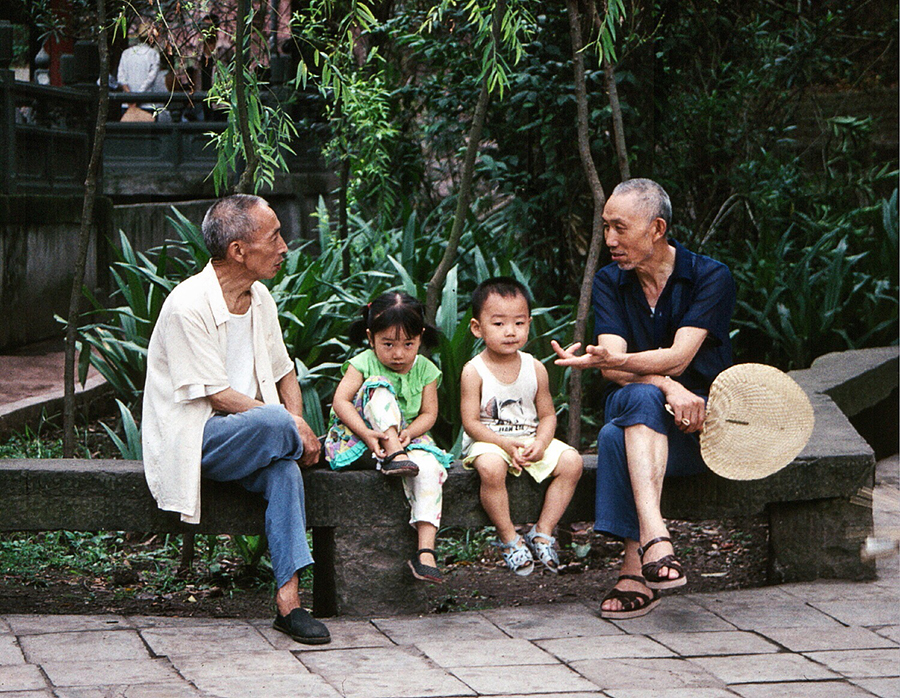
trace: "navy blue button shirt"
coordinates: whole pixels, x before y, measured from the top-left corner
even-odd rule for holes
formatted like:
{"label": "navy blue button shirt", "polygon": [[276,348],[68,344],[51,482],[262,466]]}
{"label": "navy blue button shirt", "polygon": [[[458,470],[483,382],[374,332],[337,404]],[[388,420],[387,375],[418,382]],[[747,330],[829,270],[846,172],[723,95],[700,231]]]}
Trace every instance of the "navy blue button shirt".
{"label": "navy blue button shirt", "polygon": [[673,377],[694,393],[706,395],[713,380],[720,372],[732,364],[732,355],[729,326],[736,299],[735,283],[727,266],[708,257],[690,252],[671,238],[668,243],[676,249],[674,268],[658,301],[654,313],[650,308],[636,274],[633,270],[621,270],[614,262],[597,271],[593,283],[593,303],[596,335],[613,334],[625,339],[629,353],[672,347],[677,329],[683,327],[695,327],[707,330],[708,334],[690,365],[680,377]]}

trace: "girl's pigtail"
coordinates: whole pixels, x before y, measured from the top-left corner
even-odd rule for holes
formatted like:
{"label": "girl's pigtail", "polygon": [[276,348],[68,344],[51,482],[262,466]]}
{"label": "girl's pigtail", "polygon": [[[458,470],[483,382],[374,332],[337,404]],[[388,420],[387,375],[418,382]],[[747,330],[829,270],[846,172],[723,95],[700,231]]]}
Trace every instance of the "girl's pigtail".
{"label": "girl's pigtail", "polygon": [[425,323],[422,334],[422,343],[427,349],[432,349],[438,346],[441,334],[439,330],[430,324]]}

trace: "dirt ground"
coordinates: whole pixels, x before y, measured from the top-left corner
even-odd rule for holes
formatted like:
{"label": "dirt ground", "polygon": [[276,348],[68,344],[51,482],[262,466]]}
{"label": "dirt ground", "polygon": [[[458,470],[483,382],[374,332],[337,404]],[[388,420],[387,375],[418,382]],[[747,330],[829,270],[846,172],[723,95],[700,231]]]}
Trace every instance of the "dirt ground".
{"label": "dirt ground", "polygon": [[[144,583],[144,571],[138,567],[119,569],[101,577],[88,577],[62,569],[51,569],[28,581],[11,574],[0,575],[0,613],[97,614],[103,613],[256,618],[272,614],[271,586],[264,577],[248,577],[236,562],[229,569],[212,574],[200,564],[185,579],[185,588],[170,592],[150,591]],[[577,524],[577,530],[560,532],[562,570],[558,576],[538,569],[528,578],[520,578],[506,570],[495,547],[485,544],[473,560],[455,561],[452,552],[444,555],[445,584],[430,586],[429,595],[432,613],[560,602],[582,601],[596,607],[614,582],[621,557],[622,545],[592,532],[589,524]],[[679,556],[688,573],[689,583],[677,593],[684,593],[764,586],[767,545],[767,528],[760,518],[711,522],[670,522],[670,530]],[[310,592],[304,591],[304,603],[311,603]]]}

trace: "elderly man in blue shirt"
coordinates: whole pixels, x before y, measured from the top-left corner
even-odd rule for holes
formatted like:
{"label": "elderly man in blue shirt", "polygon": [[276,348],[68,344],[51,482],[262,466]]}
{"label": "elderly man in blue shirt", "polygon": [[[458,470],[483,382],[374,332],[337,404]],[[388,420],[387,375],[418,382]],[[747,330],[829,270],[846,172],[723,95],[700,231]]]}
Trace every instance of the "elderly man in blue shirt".
{"label": "elderly man in blue shirt", "polygon": [[564,349],[554,342],[558,364],[578,369],[599,368],[609,383],[605,391],[605,423],[598,438],[598,452],[595,530],[625,539],[625,553],[619,579],[601,603],[600,617],[623,620],[647,614],[659,603],[659,591],[686,584],[685,572],[675,555],[660,508],[664,477],[700,473],[705,467],[700,456],[698,435],[704,425],[706,397],[714,377],[732,363],[729,325],[735,302],[735,286],[728,267],[712,259],[691,252],[667,236],[671,223],[671,204],[664,188],[650,179],[631,179],[616,186],[603,211],[605,241],[613,262],[598,271],[593,283],[596,343],[578,355],[579,344]]}

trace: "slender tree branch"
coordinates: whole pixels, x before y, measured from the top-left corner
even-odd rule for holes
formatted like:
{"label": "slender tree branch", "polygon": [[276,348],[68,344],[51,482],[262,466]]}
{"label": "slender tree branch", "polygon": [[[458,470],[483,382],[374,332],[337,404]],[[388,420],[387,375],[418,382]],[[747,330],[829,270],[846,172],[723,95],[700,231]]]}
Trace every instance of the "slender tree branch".
{"label": "slender tree branch", "polygon": [[85,193],[80,224],[79,243],[73,278],[66,331],[64,366],[64,421],[63,456],[69,458],[74,457],[75,441],[75,349],[87,255],[94,215],[98,179],[102,157],[108,111],[109,93],[107,82],[109,74],[109,63],[107,39],[105,0],[97,0],[98,28],[98,40],[100,84],[97,88],[98,100],[97,117],[94,134],[91,156],[85,181]]}
{"label": "slender tree branch", "polygon": [[[440,294],[447,276],[454,263],[469,207],[476,160],[486,117],[490,94],[488,86],[489,72],[485,71],[472,123],[470,128],[453,224],[444,253],[439,264],[427,286],[426,301],[426,317],[429,323],[434,323]],[[506,10],[506,0],[497,0],[492,19],[492,39],[495,52],[500,40],[501,22]]]}
{"label": "slender tree branch", "polygon": [[[567,0],[573,56],[574,82],[576,99],[577,135],[578,149],[583,169],[591,191],[594,206],[591,238],[584,270],[576,314],[573,341],[584,342],[587,315],[590,306],[593,277],[599,264],[600,248],[603,239],[602,214],[606,199],[590,149],[588,126],[588,114],[581,23],[577,0]],[[567,435],[568,441],[577,448],[580,441],[580,433],[583,391],[581,371],[573,370],[570,375]]]}

